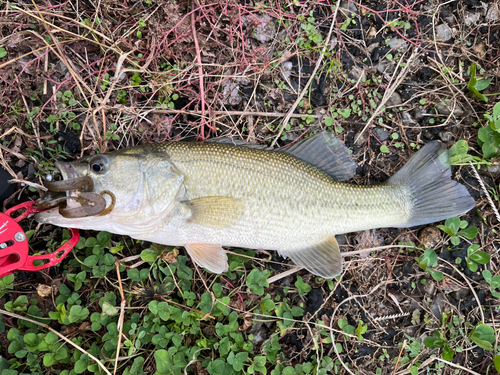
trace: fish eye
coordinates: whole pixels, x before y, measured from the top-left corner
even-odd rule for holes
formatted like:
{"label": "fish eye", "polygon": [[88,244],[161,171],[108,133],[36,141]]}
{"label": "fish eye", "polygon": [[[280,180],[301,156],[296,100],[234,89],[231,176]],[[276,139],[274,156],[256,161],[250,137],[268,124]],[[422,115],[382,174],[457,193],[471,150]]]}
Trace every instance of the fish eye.
{"label": "fish eye", "polygon": [[106,166],[107,162],[106,158],[100,156],[90,161],[89,166],[90,164],[90,169],[94,172],[100,174],[105,172],[106,170]]}

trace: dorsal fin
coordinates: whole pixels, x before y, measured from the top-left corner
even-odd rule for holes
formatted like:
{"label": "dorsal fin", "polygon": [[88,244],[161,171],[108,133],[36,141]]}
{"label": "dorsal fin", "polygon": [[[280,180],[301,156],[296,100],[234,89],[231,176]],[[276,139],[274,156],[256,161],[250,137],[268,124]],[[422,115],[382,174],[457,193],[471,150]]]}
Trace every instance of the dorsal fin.
{"label": "dorsal fin", "polygon": [[312,165],[333,177],[337,181],[343,181],[353,177],[356,170],[356,163],[352,160],[348,148],[337,138],[333,134],[326,132],[321,132],[307,139],[298,142],[280,151],[294,156]]}
{"label": "dorsal fin", "polygon": [[213,139],[206,141],[224,144],[228,144],[260,150],[281,152],[289,154],[310,164],[326,173],[338,182],[348,180],[354,176],[356,169],[356,163],[351,159],[351,155],[348,148],[337,138],[332,134],[324,131],[304,140],[300,140],[293,144],[283,149],[271,149],[265,145],[251,144],[244,141],[228,138],[221,138],[214,140]]}
{"label": "dorsal fin", "polygon": [[206,141],[207,142],[217,143],[222,144],[237,146],[240,146],[248,148],[260,150],[273,151],[273,149],[266,145],[257,144],[249,143],[243,140],[235,139],[227,137],[223,137],[221,138],[213,139],[213,138]]}

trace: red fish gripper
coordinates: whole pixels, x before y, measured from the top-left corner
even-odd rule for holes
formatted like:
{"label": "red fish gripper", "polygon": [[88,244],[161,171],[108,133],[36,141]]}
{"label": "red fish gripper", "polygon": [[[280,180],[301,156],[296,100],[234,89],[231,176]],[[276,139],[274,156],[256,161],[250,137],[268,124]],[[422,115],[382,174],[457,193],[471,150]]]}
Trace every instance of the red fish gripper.
{"label": "red fish gripper", "polygon": [[[46,210],[47,209],[38,209],[33,207],[35,202],[25,202],[9,209],[4,213],[0,213],[0,277],[6,276],[15,271],[38,271],[55,265],[62,261],[64,258],[79,241],[79,234],[77,229],[70,229],[72,237],[57,250],[49,254],[30,256],[27,237],[24,231],[18,223],[29,215]],[[14,218],[10,215],[22,209],[26,210],[18,216]],[[37,260],[40,264],[34,265]]]}

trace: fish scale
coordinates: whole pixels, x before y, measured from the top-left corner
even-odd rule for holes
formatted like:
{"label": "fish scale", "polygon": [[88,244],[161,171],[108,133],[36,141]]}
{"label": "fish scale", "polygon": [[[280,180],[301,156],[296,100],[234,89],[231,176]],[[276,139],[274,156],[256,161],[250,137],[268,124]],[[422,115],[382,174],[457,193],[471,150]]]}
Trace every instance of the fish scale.
{"label": "fish scale", "polygon": [[[271,250],[280,250],[285,246],[289,246],[289,238],[299,237],[294,242],[299,248],[310,244],[299,242],[299,238],[304,238],[305,234],[295,235],[297,225],[306,231],[310,240],[315,242],[330,235],[362,230],[376,225],[382,227],[400,224],[408,217],[409,212],[402,190],[385,185],[371,186],[355,186],[336,182],[330,177],[307,164],[288,155],[279,153],[260,153],[257,158],[247,149],[215,144],[208,150],[198,143],[171,143],[165,151],[181,174],[185,177],[186,193],[187,199],[216,195],[220,195],[244,199],[246,210],[241,222],[237,222],[234,231],[241,233],[242,228],[258,228],[262,238],[254,239],[252,243],[233,243],[231,246],[249,247],[255,246]],[[234,236],[233,241],[238,242],[238,236]],[[252,165],[258,166],[252,170]]]}
{"label": "fish scale", "polygon": [[437,142],[431,142],[414,155],[404,167],[383,185],[359,186],[341,182],[353,176],[356,167],[347,148],[331,134],[324,132],[279,151],[259,149],[252,145],[242,146],[223,143],[174,142],[139,146],[102,155],[87,157],[76,162],[58,164],[64,179],[70,174],[75,177],[90,176],[94,183],[94,192],[110,191],[116,196],[116,204],[110,213],[101,217],[64,218],[54,209],[37,215],[37,221],[68,227],[103,230],[161,244],[185,247],[195,262],[211,271],[220,273],[227,270],[227,256],[222,246],[277,250],[316,275],[328,278],[338,275],[342,269],[342,257],[334,236],[338,234],[383,227],[407,227],[434,222],[464,213],[476,204],[464,187],[451,179],[448,151]]}

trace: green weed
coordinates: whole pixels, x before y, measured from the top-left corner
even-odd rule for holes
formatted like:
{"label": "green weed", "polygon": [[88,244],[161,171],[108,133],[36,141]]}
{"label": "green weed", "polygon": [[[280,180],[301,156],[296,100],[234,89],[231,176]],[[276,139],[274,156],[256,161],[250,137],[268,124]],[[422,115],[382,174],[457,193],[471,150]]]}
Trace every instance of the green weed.
{"label": "green weed", "polygon": [[478,131],[478,142],[482,149],[484,157],[488,159],[500,156],[500,102],[495,104],[493,108],[493,114],[487,113],[484,115],[488,122],[489,123]]}
{"label": "green weed", "polygon": [[460,243],[460,237],[464,237],[470,240],[474,239],[477,235],[478,231],[477,227],[473,226],[467,228],[467,221],[461,220],[457,217],[453,217],[446,220],[444,225],[437,225],[437,227],[450,236],[450,242],[455,246]]}

